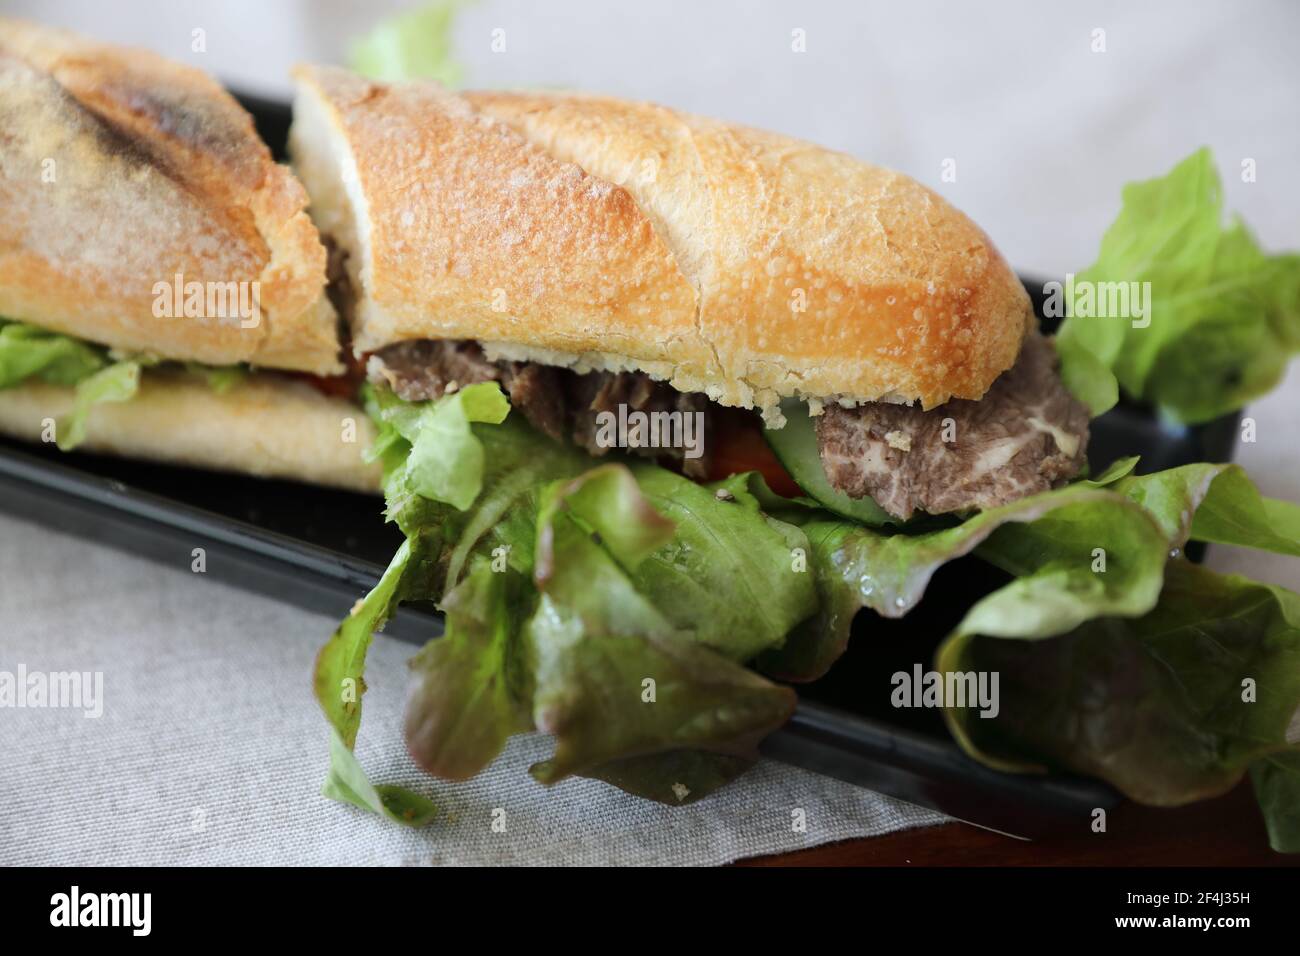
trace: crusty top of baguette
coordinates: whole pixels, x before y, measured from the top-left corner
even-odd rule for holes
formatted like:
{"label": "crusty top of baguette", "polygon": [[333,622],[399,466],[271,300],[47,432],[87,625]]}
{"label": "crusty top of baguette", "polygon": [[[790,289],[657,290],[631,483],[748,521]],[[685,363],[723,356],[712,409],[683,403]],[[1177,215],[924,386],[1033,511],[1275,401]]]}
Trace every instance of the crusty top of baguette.
{"label": "crusty top of baguette", "polygon": [[359,301],[352,331],[359,351],[413,338],[478,338],[491,354],[592,368],[636,368],[726,404],[773,410],[782,397],[939,404],[953,397],[977,399],[1015,359],[1032,317],[1027,294],[985,234],[944,200],[907,177],[804,142],[641,103],[571,93],[449,93],[429,83],[382,85],[328,67],[298,70],[299,91],[291,149],[322,226],[348,250]]}
{"label": "crusty top of baguette", "polygon": [[[214,364],[242,362],[322,373],[339,372],[336,316],[325,295],[325,250],[305,210],[306,192],[287,169],[276,164],[245,111],[207,75],[149,52],[94,43],[67,32],[0,18],[0,269],[0,314],[122,349]],[[166,303],[155,312],[161,282],[174,287],[179,273],[182,283],[204,283],[204,303],[198,316],[168,317]],[[206,284],[241,283],[248,303],[256,281],[261,305],[246,319],[215,297],[209,310]]]}

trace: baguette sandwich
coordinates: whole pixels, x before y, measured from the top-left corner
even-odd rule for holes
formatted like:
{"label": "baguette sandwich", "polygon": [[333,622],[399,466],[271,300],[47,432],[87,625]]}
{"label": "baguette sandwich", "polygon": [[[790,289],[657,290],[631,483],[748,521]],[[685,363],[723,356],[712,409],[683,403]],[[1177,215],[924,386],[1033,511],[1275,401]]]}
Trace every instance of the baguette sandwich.
{"label": "baguette sandwich", "polygon": [[906,177],[812,145],[649,105],[593,96],[540,93],[450,93],[431,84],[383,85],[335,68],[301,68],[289,151],[328,246],[352,343],[372,382],[407,400],[428,400],[471,382],[499,381],[520,413],[541,433],[603,456],[597,419],[617,411],[702,413],[706,446],[697,457],[661,444],[624,449],[676,462],[691,478],[723,477],[736,466],[735,448],[762,448],[748,433],[764,421],[777,448],[814,436],[825,475],[794,474],[795,481],[818,482],[857,511],[882,509],[895,519],[992,507],[1062,484],[1080,470],[1087,446],[1088,411],[1062,387],[1051,344],[1038,335],[1026,291],[982,231],[938,196]]}
{"label": "baguette sandwich", "polygon": [[381,83],[326,66],[300,68],[289,144],[294,173],[276,165],[238,104],[197,71],[11,20],[0,27],[0,432],[97,450],[379,492],[404,541],[375,587],[357,602],[317,657],[313,689],[333,733],[327,795],[413,825],[434,817],[426,796],[368,780],[356,757],[368,643],[403,602],[434,602],[446,627],[413,659],[404,731],[410,754],[435,777],[461,781],[487,768],[514,734],[543,731],[556,745],[530,772],[544,784],[584,775],[671,805],[699,800],[753,765],[760,741],[792,716],[795,682],[817,680],[846,650],[853,628],[907,615],[944,564],[974,554],[1007,578],[978,599],[913,670],[841,691],[936,708],[969,755],[1001,771],[1063,770],[1102,778],[1133,799],[1167,806],[1225,792],[1251,772],[1277,848],[1300,847],[1294,825],[1300,598],[1287,590],[1204,570],[1183,558],[1189,540],[1300,554],[1298,506],[1264,497],[1235,465],[1193,464],[1142,475],[1124,458],[1083,480],[1090,421],[1126,394],[1190,423],[1230,413],[1275,383],[1300,342],[1300,258],[1264,253],[1241,224],[1223,227],[1215,169],[1203,149],[1160,178],[1131,185],[1085,284],[1115,286],[1154,274],[1178,292],[1142,323],[1074,305],[1055,340],[1040,334],[1024,289],[982,231],[938,196],[906,177],[803,142],[644,104],[573,93],[449,92],[430,82]]}
{"label": "baguette sandwich", "polygon": [[[300,67],[288,153],[329,252],[329,279],[355,365],[365,369],[364,403],[378,431],[388,517],[407,537],[378,587],[356,606],[317,659],[316,694],[340,739],[327,792],[409,822],[429,809],[416,795],[390,788],[371,795],[350,751],[359,725],[365,644],[402,600],[432,600],[446,612],[446,633],[417,657],[405,732],[412,755],[435,776],[463,780],[491,762],[511,733],[540,729],[557,737],[556,756],[532,769],[543,783],[580,773],[669,804],[698,799],[751,765],[758,739],[790,717],[795,695],[760,674],[805,681],[821,675],[844,648],[853,614],[875,590],[837,591],[835,535],[943,523],[1054,492],[1084,467],[1090,411],[1063,386],[1053,344],[1038,332],[1026,291],[982,231],[938,196],[906,177],[803,142],[645,104],[571,93],[452,93],[430,82],[381,83],[332,67]],[[899,594],[886,609],[898,617],[913,600]]]}
{"label": "baguette sandwich", "polygon": [[[146,52],[89,42],[68,32],[0,19],[0,350],[0,433],[61,445],[374,491],[377,473],[361,459],[370,427],[327,381],[342,374],[336,313],[325,292],[325,250],[305,210],[307,196],[289,170],[276,164],[241,106],[205,74]],[[361,432],[352,442],[343,423],[350,418]]]}

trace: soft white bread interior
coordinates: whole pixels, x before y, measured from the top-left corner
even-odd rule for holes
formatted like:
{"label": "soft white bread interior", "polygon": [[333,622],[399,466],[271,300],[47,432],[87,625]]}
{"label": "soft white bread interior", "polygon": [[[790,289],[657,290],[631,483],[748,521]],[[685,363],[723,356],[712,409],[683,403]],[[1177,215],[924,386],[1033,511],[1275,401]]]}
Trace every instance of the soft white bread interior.
{"label": "soft white bread interior", "polygon": [[[198,377],[149,369],[143,373],[138,393],[127,402],[99,404],[91,410],[83,450],[274,478],[289,479],[365,492],[377,492],[380,487],[380,466],[363,461],[363,453],[375,439],[372,422],[355,404],[324,395],[304,382],[271,373],[255,374],[221,394]],[[31,441],[52,438],[48,425],[70,411],[75,390],[32,381],[0,392],[0,433]]]}
{"label": "soft white bread interior", "polygon": [[[99,44],[66,32],[0,17],[0,314],[120,349],[213,364],[247,363],[327,374],[340,372],[336,314],[324,293],[326,256],[318,234],[304,210],[308,196],[287,168],[277,165],[244,110],[206,74],[145,51]],[[161,289],[175,286],[179,274],[183,286],[204,291],[200,315],[186,317]],[[243,315],[228,297],[232,291],[250,305],[257,282],[260,302]]]}
{"label": "soft white bread interior", "polygon": [[823,400],[919,402],[928,408],[954,397],[977,399],[1015,359],[1033,315],[1024,289],[983,232],[937,195],[907,177],[807,143],[645,104],[572,93],[449,93],[431,83],[382,85],[333,68],[300,67],[291,152],[320,228],[344,250],[356,303],[351,328],[358,353],[412,338],[477,338],[495,355],[589,368],[637,369],[728,405],[772,409],[783,396]]}

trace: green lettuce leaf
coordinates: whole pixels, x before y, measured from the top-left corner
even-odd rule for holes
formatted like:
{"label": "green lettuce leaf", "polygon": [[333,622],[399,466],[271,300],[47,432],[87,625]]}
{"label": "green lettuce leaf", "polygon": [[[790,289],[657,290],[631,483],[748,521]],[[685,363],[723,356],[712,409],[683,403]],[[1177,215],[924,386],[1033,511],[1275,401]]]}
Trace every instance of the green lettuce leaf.
{"label": "green lettuce leaf", "polygon": [[457,584],[474,553],[489,556],[500,547],[512,567],[530,576],[539,495],[549,482],[578,475],[591,467],[591,459],[576,448],[558,445],[529,427],[520,416],[510,416],[497,425],[471,423],[472,441],[460,439],[461,449],[478,448],[472,457],[482,462],[481,493],[465,510],[421,496],[415,488],[422,481],[412,454],[412,444],[399,430],[397,422],[414,436],[409,424],[424,414],[420,407],[402,401],[386,389],[369,389],[365,408],[378,425],[378,437],[369,457],[383,462],[386,515],[406,536],[429,536],[438,542],[430,591],[439,595]]}
{"label": "green lettuce leaf", "polygon": [[[1138,459],[1120,459],[1097,477],[981,513],[956,526],[918,533],[887,533],[840,520],[836,516],[760,491],[766,508],[806,532],[821,611],[795,630],[784,646],[759,658],[759,669],[780,679],[802,681],[820,678],[846,649],[854,617],[863,607],[889,618],[901,617],[919,603],[934,572],[945,563],[972,552],[1020,578],[998,597],[997,611],[1029,632],[1060,633],[1097,615],[1146,613],[1158,596],[1166,555],[1190,539],[1251,547],[1287,554],[1300,554],[1300,507],[1263,497],[1237,465],[1193,465],[1144,476],[1131,475]],[[1093,572],[1096,548],[1106,555],[1106,572]]]}
{"label": "green lettuce leaf", "polygon": [[57,422],[56,432],[57,436],[56,445],[63,451],[71,451],[84,441],[90,412],[95,406],[104,403],[129,401],[138,391],[141,369],[140,364],[130,361],[124,361],[108,365],[77,383],[72,408],[69,413]]}
{"label": "green lettuce leaf", "polygon": [[[489,764],[511,734],[538,728],[556,735],[556,756],[533,769],[547,783],[575,774],[597,777],[655,799],[676,803],[699,799],[752,764],[755,742],[788,716],[794,697],[743,666],[744,661],[781,642],[792,626],[816,611],[816,593],[810,574],[794,570],[790,553],[807,542],[799,529],[766,515],[741,480],[718,491],[641,461],[598,465],[580,450],[559,446],[502,409],[499,389],[491,385],[427,403],[404,403],[386,389],[368,389],[365,402],[380,431],[371,455],[384,463],[387,513],[408,538],[385,577],[342,626],[317,660],[317,693],[346,750],[356,738],[365,654],[373,634],[404,600],[434,600],[446,612],[446,633],[415,657],[406,720],[407,746],[424,768],[445,779],[465,779]],[[443,477],[477,471],[471,494],[448,495]],[[646,677],[658,682],[656,703],[640,700]]]}
{"label": "green lettuce leaf", "polygon": [[1201,149],[1174,167],[1166,176],[1125,186],[1120,214],[1103,237],[1097,261],[1077,278],[1076,283],[1150,282],[1149,325],[1128,316],[1098,317],[1071,313],[1056,338],[1066,384],[1098,414],[1114,403],[1115,393],[1109,372],[1128,395],[1157,404],[1166,414],[1183,422],[1204,422],[1235,410],[1274,387],[1291,355],[1300,347],[1300,256],[1264,254],[1240,221],[1224,227],[1220,182],[1208,149]]}
{"label": "green lettuce leaf", "polygon": [[0,319],[0,389],[12,387],[33,378],[52,385],[73,386],[102,369],[109,363],[106,351],[71,337],[22,323]]}
{"label": "green lettuce leaf", "polygon": [[1300,597],[1286,590],[1212,572],[1182,560],[1170,561],[1159,602],[1142,617],[1099,617],[1059,637],[1028,633],[978,606],[938,653],[937,670],[998,673],[1000,698],[997,717],[985,720],[968,709],[946,709],[949,725],[968,752],[990,766],[1019,772],[1059,767],[1106,780],[1133,799],[1154,805],[1176,805],[1226,792],[1257,760],[1287,751],[1287,732],[1300,708]]}
{"label": "green lettuce leaf", "polygon": [[323,794],[389,815],[399,822],[421,825],[432,819],[432,805],[426,799],[396,787],[371,785],[352,753],[362,718],[362,698],[367,689],[364,678],[365,658],[375,632],[381,629],[403,600],[422,600],[434,596],[429,592],[431,555],[438,548],[427,534],[407,538],[396,553],[377,586],[360,601],[318,654],[313,681],[314,693],[331,727],[331,765]]}
{"label": "green lettuce leaf", "polygon": [[[1080,483],[983,512],[955,527],[914,535],[889,535],[812,512],[804,519],[795,511],[784,516],[801,524],[810,542],[821,607],[819,615],[800,628],[781,649],[763,656],[758,665],[767,673],[789,680],[812,680],[823,675],[846,648],[856,612],[866,607],[889,619],[903,616],[920,601],[933,574],[943,564],[984,547],[980,553],[1012,573],[1030,575],[1004,588],[1008,618],[1027,628],[1040,628],[1047,622],[1064,629],[1097,613],[1140,613],[1156,600],[1167,549],[1165,537],[1144,511],[1118,494]],[[1106,574],[1093,573],[1094,549],[1103,548],[1110,559]]]}
{"label": "green lettuce leaf", "polygon": [[459,86],[465,70],[455,57],[453,33],[456,18],[462,10],[470,6],[469,0],[436,0],[381,21],[368,34],[353,45],[350,56],[352,68],[358,73],[378,80],[389,81],[432,79],[452,88]]}
{"label": "green lettuce leaf", "polygon": [[1148,475],[1123,477],[1111,487],[1143,507],[1159,524],[1172,548],[1181,548],[1190,538],[1199,541],[1241,546],[1300,557],[1300,505],[1262,496],[1240,466],[1227,464],[1192,464]]}
{"label": "green lettuce leaf", "polygon": [[[72,409],[56,424],[57,446],[64,451],[71,451],[84,442],[89,415],[94,406],[102,403],[128,401],[137,394],[142,369],[164,364],[160,357],[143,354],[124,354],[68,336],[24,323],[0,319],[0,389],[13,387],[30,380],[76,389]],[[211,367],[196,363],[183,363],[190,373],[202,375],[209,386],[219,393],[226,393],[246,377],[247,369],[242,366]]]}
{"label": "green lettuce leaf", "polygon": [[[531,769],[543,783],[583,774],[671,804],[699,799],[749,767],[758,741],[788,717],[794,697],[753,670],[802,678],[821,673],[842,650],[853,615],[862,607],[897,617],[918,601],[941,563],[974,552],[1016,577],[977,604],[940,649],[939,669],[980,669],[967,664],[996,658],[1003,671],[1001,714],[993,722],[947,712],[954,735],[977,758],[1008,771],[1058,766],[1103,777],[1148,802],[1178,802],[1216,791],[1286,744],[1276,722],[1287,702],[1295,595],[1233,579],[1200,579],[1168,555],[1192,538],[1296,553],[1296,507],[1264,498],[1237,467],[1206,465],[1135,477],[1129,458],[1096,477],[964,521],[872,529],[838,516],[812,499],[779,499],[754,475],[739,475],[709,488],[647,463],[613,457],[603,466],[534,432],[519,416],[502,417],[500,393],[490,386],[481,412],[475,396],[412,406],[379,389],[367,397],[381,434],[373,454],[384,462],[388,516],[407,534],[407,552],[358,610],[318,672],[327,690],[349,676],[357,687],[370,635],[401,599],[438,600],[446,613],[447,634],[417,655],[407,714],[407,743],[422,765],[444,779],[465,779],[489,764],[511,734],[537,729],[555,737],[554,755]],[[1131,761],[1110,755],[1100,735],[1092,752],[1073,738],[1088,724],[1089,689],[1122,699],[1136,680],[1143,690],[1099,732],[1130,736]],[[1218,645],[1231,660],[1244,660],[1271,703],[1228,728],[1228,668],[1205,652]],[[426,494],[430,472],[453,476],[463,460],[479,473],[470,495]],[[1213,732],[1218,762],[1190,752],[1196,734]],[[1167,630],[1201,646],[1181,658],[1161,643]],[[356,713],[340,705],[339,744],[354,741]],[[334,794],[374,809],[354,780]],[[1144,762],[1152,768],[1145,790],[1136,777]],[[1203,595],[1202,606],[1188,607],[1183,591]],[[1064,686],[1070,673],[1089,675],[1081,684]],[[1173,689],[1208,687],[1179,699]],[[424,434],[440,436],[416,455]]]}
{"label": "green lettuce leaf", "polygon": [[482,445],[469,426],[475,422],[500,423],[509,412],[509,402],[495,383],[483,383],[469,386],[421,410],[418,418],[410,421],[398,420],[395,424],[412,445],[408,462],[412,479],[411,490],[429,500],[445,502],[462,511],[468,508],[477,497],[482,487],[484,454]]}
{"label": "green lettuce leaf", "polygon": [[[977,552],[1018,578],[976,604],[935,655],[938,671],[991,671],[1001,675],[999,714],[991,721],[956,707],[944,712],[951,731],[967,752],[989,765],[1009,772],[1061,768],[1105,779],[1137,801],[1172,805],[1218,793],[1234,785],[1252,762],[1285,746],[1287,729],[1300,707],[1300,598],[1284,589],[1213,574],[1179,559],[1164,563],[1160,551],[1175,553],[1189,538],[1297,554],[1295,506],[1264,498],[1237,465],[1192,465],[1150,475],[1125,475],[1110,482],[1106,493],[1137,506],[1157,535],[1154,544],[1107,542],[1103,536],[1114,518],[1076,521],[1056,511],[1028,524],[1002,527]],[[1104,547],[1109,562],[1103,575],[1087,569],[1087,554],[1096,546]],[[1242,680],[1254,680],[1256,700],[1242,700]],[[1107,584],[1100,594],[1089,589],[1103,577]],[[1151,583],[1161,588],[1152,601]],[[1132,564],[1143,553],[1143,567]]]}
{"label": "green lettuce leaf", "polygon": [[[465,398],[461,392],[436,403],[405,403],[386,389],[365,388],[366,409],[377,424],[378,435],[369,457],[382,461],[388,520],[396,522],[406,537],[377,586],[359,602],[318,655],[314,677],[315,694],[349,761],[360,724],[366,654],[374,633],[382,628],[403,601],[448,601],[447,629],[452,640],[442,651],[430,650],[413,661],[416,692],[408,709],[407,728],[419,732],[422,720],[436,720],[438,715],[419,703],[418,692],[439,690],[438,683],[428,683],[427,673],[439,654],[460,658],[458,666],[474,667],[473,654],[480,641],[474,629],[486,618],[492,598],[472,593],[483,581],[475,575],[456,601],[448,593],[461,578],[461,570],[476,553],[490,554],[493,547],[504,546],[514,570],[530,574],[533,526],[528,517],[539,484],[588,462],[585,458],[541,454],[547,441],[517,421],[505,421],[496,426],[473,425],[472,416],[483,413],[496,418],[498,387],[490,384]],[[458,501],[465,501],[464,489],[488,481],[490,486],[463,510],[450,503],[421,497],[414,488],[429,483],[412,451],[426,426],[451,436],[453,446],[479,464],[478,480],[452,474],[441,462],[434,465],[443,487],[459,487]],[[343,760],[336,747],[325,794],[374,810],[373,802],[350,799],[360,769]],[[416,754],[428,766],[461,766],[483,747],[458,752]],[[382,788],[391,799],[415,799],[397,788]],[[437,414],[434,405],[451,405],[451,413]],[[335,784],[338,779],[354,781],[347,789]],[[481,759],[485,765],[495,754],[493,750]]]}
{"label": "green lettuce leaf", "polygon": [[[1069,351],[1069,359],[1061,358],[1060,375],[1067,390],[1088,407],[1092,417],[1096,417],[1113,408],[1119,402],[1119,384],[1110,368],[1086,348],[1070,346],[1068,336],[1063,346]],[[1057,337],[1055,341],[1059,355],[1063,348],[1062,338]]]}
{"label": "green lettuce leaf", "polygon": [[1261,759],[1251,766],[1251,777],[1265,820],[1272,849],[1282,853],[1300,853],[1300,749],[1293,746],[1290,750],[1275,753]]}
{"label": "green lettuce leaf", "polygon": [[[653,556],[680,552],[682,543],[673,526],[650,507],[628,469],[617,465],[599,467],[562,487],[553,487],[539,520],[536,576],[541,602],[526,631],[536,662],[536,687],[533,710],[536,727],[556,737],[555,755],[531,769],[536,778],[548,784],[574,773],[598,774],[625,785],[633,781],[627,759],[684,750],[697,762],[703,752],[720,754],[727,762],[706,761],[710,774],[723,781],[757,757],[757,741],[786,720],[794,708],[794,693],[767,681],[732,659],[747,654],[748,636],[712,634],[716,648],[702,642],[703,618],[692,633],[680,631],[637,584],[636,571]],[[705,795],[683,781],[658,776],[647,795],[671,803]],[[658,578],[653,588],[673,591],[690,573],[684,567],[666,582]],[[702,785],[703,776],[691,767],[694,785]]]}
{"label": "green lettuce leaf", "polygon": [[371,784],[351,748],[344,744],[337,731],[331,729],[330,744],[331,762],[329,774],[322,790],[323,795],[382,815],[397,823],[413,827],[423,827],[436,817],[436,805],[427,798],[399,787]]}
{"label": "green lettuce leaf", "polygon": [[62,451],[71,451],[84,441],[88,417],[93,407],[100,403],[128,401],[138,390],[141,365],[134,361],[112,362],[107,349],[89,344],[72,337],[38,328],[27,324],[0,319],[0,389],[12,387],[32,379],[53,385],[75,388],[73,408],[56,423],[56,444]]}
{"label": "green lettuce leaf", "polygon": [[798,527],[768,516],[750,487],[750,475],[742,475],[712,486],[703,486],[664,469],[638,462],[630,466],[640,490],[657,511],[676,524],[674,539],[640,563],[633,575],[637,588],[682,632],[733,660],[746,661],[781,643],[794,626],[816,613],[818,601],[813,573],[800,562],[796,553],[808,551],[807,537]]}

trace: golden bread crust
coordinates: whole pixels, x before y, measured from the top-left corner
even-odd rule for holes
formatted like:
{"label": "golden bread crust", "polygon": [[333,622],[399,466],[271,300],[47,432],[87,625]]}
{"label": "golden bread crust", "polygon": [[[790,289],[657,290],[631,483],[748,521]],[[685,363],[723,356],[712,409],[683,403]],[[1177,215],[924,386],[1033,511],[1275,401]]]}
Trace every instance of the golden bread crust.
{"label": "golden bread crust", "polygon": [[291,149],[319,223],[348,253],[357,303],[353,332],[359,353],[413,338],[477,339],[494,355],[588,368],[637,369],[728,405],[761,408],[773,416],[780,399],[917,402],[929,408],[955,397],[977,399],[1015,359],[1033,317],[1026,292],[983,232],[940,197],[907,177],[804,142],[644,104],[582,94],[489,92],[454,95],[430,83],[392,85],[368,81],[336,68],[301,68]]}
{"label": "golden bread crust", "polygon": [[[0,19],[0,211],[6,226],[0,238],[0,314],[117,348],[215,364],[243,362],[328,374],[339,372],[336,316],[325,295],[325,251],[305,210],[307,195],[288,169],[276,164],[243,109],[206,74],[147,52],[93,43],[68,32]],[[252,302],[252,282],[260,283],[260,309],[245,319],[231,306],[203,316],[160,317],[154,313],[161,285],[174,286],[179,273],[183,283],[245,283],[245,300]]]}

